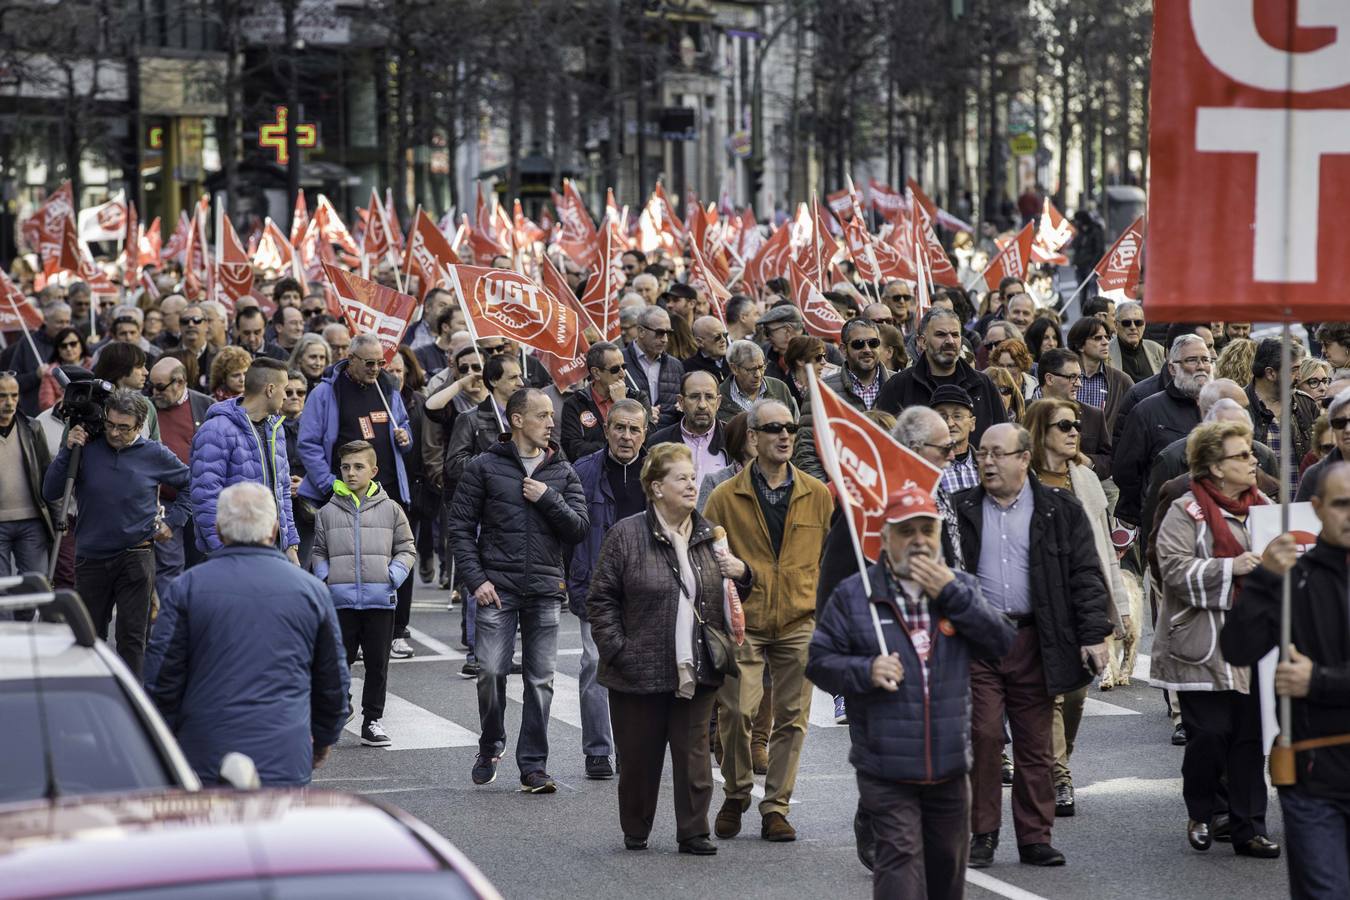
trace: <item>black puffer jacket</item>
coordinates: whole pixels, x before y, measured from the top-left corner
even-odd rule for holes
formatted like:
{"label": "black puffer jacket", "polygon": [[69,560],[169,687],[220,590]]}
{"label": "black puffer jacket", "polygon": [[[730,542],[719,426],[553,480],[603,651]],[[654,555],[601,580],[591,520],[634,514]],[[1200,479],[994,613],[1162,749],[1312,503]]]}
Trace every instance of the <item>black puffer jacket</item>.
{"label": "black puffer jacket", "polygon": [[451,498],[468,463],[496,443],[504,428],[493,407],[494,399],[489,394],[472,413],[462,414],[456,417],[446,445],[442,475],[444,495]]}
{"label": "black puffer jacket", "polygon": [[1155,458],[1174,441],[1185,437],[1200,423],[1201,417],[1195,400],[1184,395],[1174,381],[1169,381],[1165,390],[1142,401],[1128,413],[1112,462],[1112,475],[1120,493],[1115,512],[1117,517],[1133,525],[1140,525],[1149,472]]}
{"label": "black puffer jacket", "polygon": [[588,527],[587,505],[580,479],[552,443],[532,477],[549,488],[534,504],[523,498],[522,485],[526,472],[516,447],[506,434],[499,441],[466,465],[449,510],[449,538],[461,581],[472,592],[489,580],[500,595],[521,598],[564,598],[566,594],[564,571],[564,549],[585,539]]}
{"label": "black puffer jacket", "polygon": [[[636,694],[673,693],[678,686],[675,640],[676,615],[681,594],[678,562],[674,548],[663,533],[650,507],[646,512],[621,519],[606,536],[590,584],[586,610],[600,657],[599,682],[609,689]],[[712,526],[695,511],[689,543],[690,562],[697,581],[696,608],[709,628],[724,629],[723,582],[713,552]],[[696,679],[700,685],[716,686],[722,682],[722,675],[712,671],[704,648],[695,642]],[[754,579],[747,565],[746,576],[736,585],[742,597],[748,596]]]}
{"label": "black puffer jacket", "polygon": [[[910,406],[928,406],[937,385],[933,379],[927,356],[921,356],[914,365],[898,373],[883,385],[876,400],[875,408],[896,415]],[[1008,417],[997,389],[989,377],[958,358],[953,382],[967,391],[973,401],[976,424],[970,436],[971,446],[977,446],[985,430],[992,425],[1007,422]]]}
{"label": "black puffer jacket", "polygon": [[[1098,644],[1113,631],[1108,616],[1109,591],[1094,543],[1083,536],[1092,534],[1090,522],[1080,502],[1069,492],[1044,486],[1029,474],[1034,504],[1030,540],[1029,579],[1032,608],[1049,696],[1071,692],[1089,683],[1093,677],[1082,661],[1080,648]],[[953,497],[968,571],[977,575],[982,534],[984,490],[983,486],[958,493]]]}

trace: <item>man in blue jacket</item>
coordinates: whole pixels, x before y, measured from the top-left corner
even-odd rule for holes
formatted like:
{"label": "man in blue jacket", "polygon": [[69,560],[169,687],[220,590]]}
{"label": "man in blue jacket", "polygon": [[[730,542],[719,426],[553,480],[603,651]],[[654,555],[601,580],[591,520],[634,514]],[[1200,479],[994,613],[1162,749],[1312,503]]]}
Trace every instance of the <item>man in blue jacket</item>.
{"label": "man in blue jacket", "polygon": [[286,364],[261,356],[253,361],[246,373],[244,396],[214,403],[193,438],[191,456],[193,514],[197,547],[204,553],[214,553],[223,547],[216,525],[218,498],[226,487],[244,481],[256,482],[266,487],[278,514],[280,542],[290,560],[298,565],[299,536],[293,520],[288,456],[280,411],[288,378]]}
{"label": "man in blue jacket", "polygon": [[606,779],[614,775],[610,760],[613,744],[607,689],[597,682],[599,653],[592,636],[586,610],[590,579],[597,563],[605,535],[620,519],[646,511],[646,498],[640,479],[648,414],[642,403],[629,397],[614,402],[603,427],[607,446],[578,460],[574,467],[585,495],[589,519],[587,537],[574,548],[567,572],[569,608],[579,618],[582,652],[578,679],[582,719],[582,736],[587,778]]}
{"label": "man in blue jacket", "polygon": [[844,580],[825,603],[810,645],[806,675],[823,690],[846,697],[852,746],[849,759],[856,769],[861,804],[871,818],[875,837],[874,898],[962,896],[968,851],[970,711],[969,665],[972,658],[996,658],[1008,652],[1016,632],[1011,621],[984,602],[977,578],[950,570],[942,560],[941,516],[931,495],[912,486],[893,494],[886,505],[882,560],[868,570],[871,597],[858,574]]}
{"label": "man in blue jacket", "polygon": [[162,602],[146,657],[144,685],[200,778],[207,784],[218,783],[220,762],[225,753],[236,750],[252,758],[264,786],[306,785],[337,742],[347,719],[349,680],[335,609],[322,582],[294,566],[277,550],[278,522],[268,489],[258,483],[242,482],[226,488],[218,498],[216,524],[222,548],[174,581]]}

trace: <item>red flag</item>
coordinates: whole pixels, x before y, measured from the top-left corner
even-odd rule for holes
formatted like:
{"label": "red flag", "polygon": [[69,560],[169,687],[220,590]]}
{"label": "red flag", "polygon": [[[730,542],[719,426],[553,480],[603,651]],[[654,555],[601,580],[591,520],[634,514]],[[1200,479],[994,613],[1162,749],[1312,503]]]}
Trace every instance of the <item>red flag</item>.
{"label": "red flag", "polygon": [[1144,243],[1144,220],[1140,216],[1119,237],[1108,252],[1094,269],[1098,279],[1098,290],[1101,295],[1108,297],[1118,303],[1127,300],[1137,299],[1141,259]]}
{"label": "red flag", "polygon": [[598,267],[597,259],[603,251],[600,245],[597,229],[582,199],[571,181],[564,178],[562,194],[553,193],[553,201],[562,228],[556,243],[579,267]]}
{"label": "red flag", "polygon": [[177,225],[169,237],[168,242],[162,247],[161,258],[178,262],[184,264],[185,253],[188,247],[192,230],[192,224],[185,209],[181,210]]}
{"label": "red flag", "polygon": [[926,217],[916,216],[911,225],[920,237],[918,244],[927,251],[922,261],[930,280],[935,284],[950,287],[961,287],[957,272],[935,233],[932,223]]}
{"label": "red flag", "polygon": [[1032,247],[1032,257],[1035,262],[1056,265],[1068,265],[1069,259],[1061,250],[1075,237],[1076,231],[1071,223],[1062,216],[1047,196],[1043,203],[1043,209]]}
{"label": "red flag", "polygon": [[[559,391],[564,391],[588,377],[585,356],[590,344],[583,335],[578,340],[576,355],[569,359],[547,352],[538,352],[538,358],[548,371]],[[558,300],[577,314],[580,325],[584,328],[594,327],[598,334],[601,329],[592,323],[588,315],[563,277],[554,266],[546,254],[541,260],[540,280],[544,288],[553,294]]]}
{"label": "red flag", "polygon": [[278,272],[293,268],[295,256],[294,249],[284,234],[271,218],[267,217],[264,223],[263,233],[253,258],[254,265],[265,271]]}
{"label": "red flag", "polygon": [[360,249],[356,242],[331,203],[323,194],[319,194],[313,221],[318,222],[320,242],[337,245],[345,251],[355,257],[360,255]]}
{"label": "red flag", "polygon": [[815,387],[811,395],[814,434],[818,455],[835,489],[846,492],[854,512],[865,556],[870,559],[879,559],[886,501],[891,494],[907,486],[914,486],[932,493],[940,481],[941,471],[898,442],[885,431],[812,376],[811,380]]}
{"label": "red flag", "polygon": [[472,325],[476,337],[500,336],[530,347],[571,360],[578,354],[578,346],[583,341],[580,320],[575,312],[531,279],[515,271],[458,265],[447,269]]}
{"label": "red flag", "polygon": [[746,264],[743,277],[746,289],[750,291],[757,291],[771,279],[782,277],[787,270],[787,265],[791,258],[791,227],[780,227],[762,246],[759,250]]}
{"label": "red flag", "polygon": [[408,328],[419,303],[412,297],[324,262],[323,268],[335,292],[342,317],[354,334],[375,334],[383,347],[385,363],[391,361]]}
{"label": "red flag", "polygon": [[289,243],[294,247],[299,245],[307,230],[310,219],[303,190],[296,194],[290,230]]}
{"label": "red flag", "polygon": [[913,205],[925,215],[932,222],[936,222],[938,215],[938,208],[913,178],[906,178],[906,186],[912,197]]}
{"label": "red flag", "polygon": [[912,281],[916,278],[912,263],[904,258],[892,243],[874,240],[867,231],[861,216],[853,215],[844,222],[844,234],[849,253],[860,277],[867,281],[882,283],[891,279],[902,279]]}
{"label": "red flag", "polygon": [[661,217],[660,224],[662,229],[668,231],[677,243],[682,239],[685,229],[685,225],[676,213],[661,183],[658,181],[653,191],[653,198],[659,206],[661,211]]}
{"label": "red flag", "polygon": [[515,246],[521,249],[531,247],[536,243],[543,242],[547,236],[546,232],[538,225],[524,215],[519,199],[516,199],[513,204],[513,227]]}
{"label": "red flag", "polygon": [[621,332],[617,307],[617,297],[625,282],[620,261],[622,255],[616,256],[613,250],[613,231],[607,227],[604,238],[605,253],[600,257],[600,265],[593,270],[580,301],[590,320],[598,326],[603,340],[617,341]]}
{"label": "red flag", "polygon": [[396,207],[393,200],[392,189],[387,187],[385,194],[385,203],[384,207],[385,221],[393,249],[396,251],[395,256],[401,255],[405,247],[405,239],[398,216]]}
{"label": "red flag", "polygon": [[1028,222],[1015,237],[1007,243],[989,263],[982,275],[989,291],[997,290],[1001,280],[1006,277],[1024,279],[1030,262],[1030,255],[1033,236],[1033,226]]}
{"label": "red flag", "polygon": [[[195,207],[187,230],[183,256],[183,270],[184,274],[183,293],[187,299],[194,301],[202,298],[205,283],[209,277],[209,266],[205,244],[205,218],[209,211],[209,202],[204,195]],[[208,290],[206,300],[211,298]]]}
{"label": "red flag", "polygon": [[904,194],[889,185],[870,179],[869,184],[870,199],[873,207],[884,219],[893,220],[904,213],[907,205]]}
{"label": "red flag", "polygon": [[577,313],[583,328],[594,328],[597,334],[601,334],[603,330],[600,324],[594,322],[581,302],[576,296],[562,275],[557,270],[546,254],[541,260],[540,279],[542,286],[561,302]]}
{"label": "red flag", "polygon": [[704,256],[697,246],[691,245],[691,256],[687,276],[687,285],[695,288],[710,303],[710,314],[725,323],[725,308],[732,295],[730,291],[709,265]]}
{"label": "red flag", "polygon": [[393,269],[398,269],[398,254],[395,248],[387,218],[378,196],[372,187],[366,226],[362,240],[361,259],[363,272],[373,271],[382,263],[388,263]]}
{"label": "red flag", "polygon": [[826,195],[827,206],[841,224],[846,223],[855,217],[855,208],[858,199],[848,187]]}
{"label": "red flag", "polygon": [[138,281],[141,262],[141,255],[140,251],[142,231],[134,202],[127,202],[127,217],[123,255],[124,259],[122,281],[124,288],[129,288]]}
{"label": "red flag", "polygon": [[837,343],[839,342],[844,321],[833,305],[795,262],[788,259],[788,269],[793,287],[792,300],[801,313],[807,334]]}
{"label": "red flag", "polygon": [[152,265],[159,267],[162,263],[162,251],[161,220],[157,216],[147,229],[143,230],[139,238],[141,266]]}
{"label": "red flag", "polygon": [[443,274],[443,267],[460,264],[460,259],[450,246],[449,242],[423,209],[419,208],[409,232],[405,260],[405,269],[419,279],[420,295],[424,301],[427,292],[438,286],[448,286]]}
{"label": "red flag", "polygon": [[56,271],[69,271],[75,273],[76,277],[88,284],[93,295],[105,297],[116,297],[118,292],[104,271],[96,266],[87,245],[78,236],[74,216],[67,216],[63,229],[63,238],[57,262]]}
{"label": "red flag", "polygon": [[40,206],[20,227],[25,245],[43,261],[44,273],[51,275],[57,271],[57,263],[61,253],[64,236],[64,223],[67,218],[73,219],[75,214],[71,183],[68,179],[53,193]]}
{"label": "red flag", "polygon": [[233,310],[238,300],[250,294],[253,286],[254,274],[250,260],[228,216],[222,212],[218,214],[217,224],[221,231],[218,240],[219,253],[215,261],[214,272],[215,299],[223,303],[228,309]]}
{"label": "red flag", "polygon": [[31,331],[41,327],[44,322],[42,314],[38,309],[9,278],[0,268],[0,332],[12,331],[21,329]]}

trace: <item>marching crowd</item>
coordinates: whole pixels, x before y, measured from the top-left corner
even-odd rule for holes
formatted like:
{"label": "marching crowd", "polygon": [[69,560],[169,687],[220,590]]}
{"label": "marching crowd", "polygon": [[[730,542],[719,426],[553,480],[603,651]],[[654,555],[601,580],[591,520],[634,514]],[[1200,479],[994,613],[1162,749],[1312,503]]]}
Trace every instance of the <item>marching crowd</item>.
{"label": "marching crowd", "polygon": [[[682,282],[684,259],[625,253],[620,341],[591,343],[583,383],[560,392],[536,357],[502,337],[473,337],[452,294],[433,289],[396,354],[329,316],[321,288],[282,278],[269,286],[275,310],[186,299],[166,267],[163,299],[93,309],[88,285],[48,286],[37,294],[45,325],[11,341],[0,360],[0,572],[55,569],[55,585],[76,587],[100,630],[144,683],[204,781],[215,781],[225,751],[251,754],[265,784],[306,784],[356,714],[363,746],[398,746],[382,723],[391,659],[413,656],[408,627],[416,579],[461,599],[466,678],[475,679],[482,728],[472,782],[492,783],[506,749],[506,679],[523,678],[523,714],[514,754],[523,792],[552,793],[548,724],[562,608],[580,620],[582,749],[587,777],[618,777],[618,823],[628,849],[646,849],[670,751],[679,852],[708,856],[740,832],[761,774],[760,837],[794,841],[789,812],[815,684],[833,696],[835,720],[849,724],[860,799],[853,827],[877,897],[961,897],[966,868],[991,866],[1001,841],[1002,790],[1009,785],[1017,860],[1032,866],[1065,864],[1051,840],[1056,817],[1076,815],[1072,759],[1088,691],[1129,684],[1148,620],[1152,623],[1150,683],[1162,689],[1184,756],[1177,833],[1199,852],[1226,841],[1238,855],[1270,859],[1285,852],[1296,897],[1350,897],[1350,465],[1350,323],[1322,323],[1282,370],[1279,340],[1253,341],[1249,323],[1148,324],[1142,303],[1093,297],[1071,324],[1016,277],[981,297],[941,288],[921,316],[910,283],[838,283],[825,296],[845,320],[837,342],[810,335],[781,278],[755,296],[734,294],[719,319],[704,293]],[[886,500],[881,554],[862,574],[813,435],[813,377],[942,473],[935,493],[905,486]],[[1297,783],[1279,788],[1284,834],[1271,835],[1255,663],[1277,644],[1283,575],[1293,577],[1293,654],[1275,673],[1276,693],[1292,697]],[[1256,548],[1248,516],[1279,496],[1279,454],[1293,455],[1289,489],[1314,505],[1322,533],[1302,557],[1289,534]],[[95,415],[68,400],[90,379],[107,384]],[[352,699],[350,667],[361,661],[361,697]],[[713,766],[725,784],[713,820]]]}

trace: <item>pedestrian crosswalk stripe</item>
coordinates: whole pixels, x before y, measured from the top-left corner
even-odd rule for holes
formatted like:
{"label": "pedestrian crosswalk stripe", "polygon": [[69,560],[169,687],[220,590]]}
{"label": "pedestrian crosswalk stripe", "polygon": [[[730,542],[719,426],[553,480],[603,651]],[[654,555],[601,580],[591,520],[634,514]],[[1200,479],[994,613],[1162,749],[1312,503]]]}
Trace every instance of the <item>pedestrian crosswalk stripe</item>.
{"label": "pedestrian crosswalk stripe", "polygon": [[464,659],[466,655],[418,629],[409,626],[408,631],[413,640],[433,651],[440,656],[455,659]]}
{"label": "pedestrian crosswalk stripe", "polygon": [[819,688],[813,686],[812,693],[812,701],[809,716],[810,725],[822,728],[832,728],[841,727],[834,722],[834,701],[832,696]]}
{"label": "pedestrian crosswalk stripe", "polygon": [[[577,728],[582,728],[578,678],[556,671],[553,678],[553,696],[550,708],[550,718],[562,721]],[[510,700],[523,704],[524,684],[522,676],[510,675],[507,682],[507,695]]]}
{"label": "pedestrian crosswalk stripe", "polygon": [[[387,693],[384,713],[381,722],[393,741],[393,749],[403,750],[476,746],[478,742],[478,734],[392,693]],[[359,737],[362,723],[359,707],[363,683],[361,679],[351,678],[351,695],[358,714],[345,726],[345,730]]]}
{"label": "pedestrian crosswalk stripe", "polygon": [[1083,716],[1087,717],[1096,716],[1115,716],[1140,715],[1138,711],[1090,697],[1084,699]]}
{"label": "pedestrian crosswalk stripe", "polygon": [[1010,900],[1047,900],[1047,898],[1016,886],[1007,883],[985,873],[968,869],[965,876],[967,883]]}

